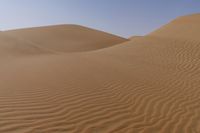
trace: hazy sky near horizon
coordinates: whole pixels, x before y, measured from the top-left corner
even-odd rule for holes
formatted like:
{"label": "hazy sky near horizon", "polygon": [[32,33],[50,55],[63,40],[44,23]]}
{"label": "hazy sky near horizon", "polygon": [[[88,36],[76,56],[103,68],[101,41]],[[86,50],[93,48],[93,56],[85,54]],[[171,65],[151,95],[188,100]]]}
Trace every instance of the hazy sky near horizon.
{"label": "hazy sky near horizon", "polygon": [[196,13],[200,13],[200,0],[0,0],[0,29],[3,30],[14,29],[18,28],[31,27],[48,25],[63,24],[78,24],[112,33],[118,35],[126,37],[137,35],[143,35],[148,33],[154,30],[167,23],[171,20],[179,16]]}

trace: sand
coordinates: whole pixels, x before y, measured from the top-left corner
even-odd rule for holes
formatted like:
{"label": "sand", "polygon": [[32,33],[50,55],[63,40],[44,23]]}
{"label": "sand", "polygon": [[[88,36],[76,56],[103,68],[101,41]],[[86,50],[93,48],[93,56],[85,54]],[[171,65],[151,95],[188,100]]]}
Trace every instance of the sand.
{"label": "sand", "polygon": [[127,41],[127,39],[114,35],[100,31],[99,31],[89,28],[77,25],[59,25],[55,26],[52,26],[40,27],[25,29],[14,30],[6,31],[6,33],[14,37],[20,38],[31,42],[43,48],[48,49],[55,52],[80,52],[94,50],[105,48],[121,43]]}
{"label": "sand", "polygon": [[[93,34],[94,30],[88,29],[86,35],[84,30],[85,28],[73,26],[75,30],[80,30],[84,37],[73,34],[73,37],[67,37],[71,33],[66,33],[60,41],[61,36],[60,29],[72,28],[71,26],[61,26],[31,29],[27,29],[1,32],[0,37],[2,56],[1,54],[0,77],[0,132],[5,133],[127,133],[200,133],[200,127],[200,48],[200,27],[197,23],[200,19],[200,15],[192,15],[179,18],[154,32],[142,37],[133,37],[128,40],[95,30],[95,32],[100,32],[98,36],[90,39]],[[95,42],[94,44],[90,43],[77,44],[79,38],[82,42]],[[52,29],[60,32],[53,35]],[[2,42],[8,44],[9,48],[3,46]],[[74,47],[68,43],[72,42],[76,42]],[[85,50],[83,44],[90,48]],[[59,42],[53,43],[54,39]],[[68,42],[68,38],[73,39]],[[101,41],[104,42],[101,47]]]}

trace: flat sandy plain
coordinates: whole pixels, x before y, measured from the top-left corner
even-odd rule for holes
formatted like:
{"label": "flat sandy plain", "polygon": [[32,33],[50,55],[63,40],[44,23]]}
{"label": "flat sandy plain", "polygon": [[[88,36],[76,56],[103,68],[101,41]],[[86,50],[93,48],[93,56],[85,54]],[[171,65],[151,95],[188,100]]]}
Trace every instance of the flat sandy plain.
{"label": "flat sandy plain", "polygon": [[127,39],[92,29],[76,25],[62,25],[4,31],[0,32],[0,133],[200,133],[200,13],[188,16],[180,17],[157,30],[145,36],[134,37]]}

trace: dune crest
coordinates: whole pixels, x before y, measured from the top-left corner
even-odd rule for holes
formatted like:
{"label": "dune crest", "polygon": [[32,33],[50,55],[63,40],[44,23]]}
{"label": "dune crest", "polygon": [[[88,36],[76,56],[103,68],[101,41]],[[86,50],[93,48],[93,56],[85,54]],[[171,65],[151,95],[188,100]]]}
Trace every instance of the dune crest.
{"label": "dune crest", "polygon": [[154,32],[151,33],[150,36],[155,36],[159,37],[172,38],[181,40],[186,41],[184,40],[196,41],[200,41],[200,36],[199,38],[200,32],[200,24],[199,26],[200,20],[200,14],[193,14],[195,15],[183,16],[178,18],[174,20],[168,24],[162,27]]}

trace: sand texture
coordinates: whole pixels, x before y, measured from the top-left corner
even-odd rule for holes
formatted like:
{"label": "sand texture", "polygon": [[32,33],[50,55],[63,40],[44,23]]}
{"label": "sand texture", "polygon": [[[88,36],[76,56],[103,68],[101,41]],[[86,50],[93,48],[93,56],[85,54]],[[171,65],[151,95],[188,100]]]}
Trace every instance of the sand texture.
{"label": "sand texture", "polygon": [[0,133],[200,133],[200,23],[200,15],[194,15],[181,17],[153,32],[145,36],[135,37],[130,38],[129,40],[109,34],[80,26],[72,25],[53,26],[0,32],[0,61],[1,59],[0,71]]}

